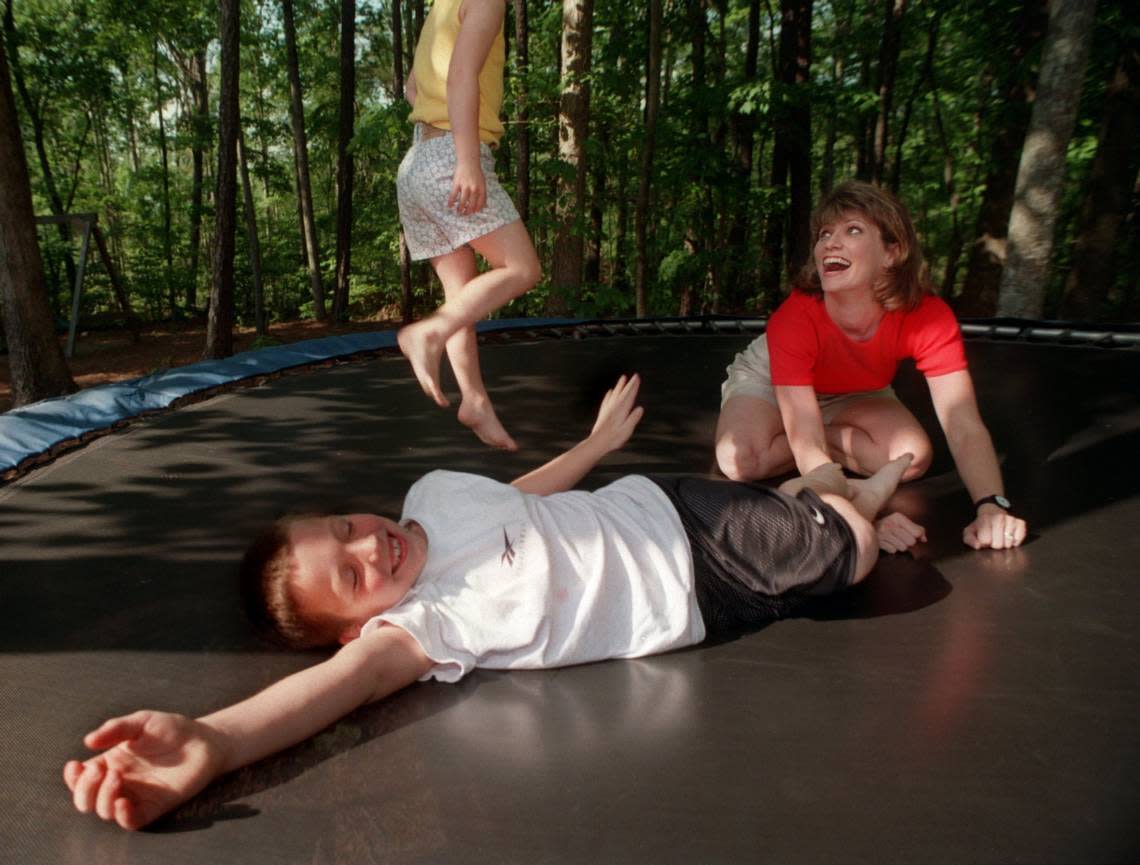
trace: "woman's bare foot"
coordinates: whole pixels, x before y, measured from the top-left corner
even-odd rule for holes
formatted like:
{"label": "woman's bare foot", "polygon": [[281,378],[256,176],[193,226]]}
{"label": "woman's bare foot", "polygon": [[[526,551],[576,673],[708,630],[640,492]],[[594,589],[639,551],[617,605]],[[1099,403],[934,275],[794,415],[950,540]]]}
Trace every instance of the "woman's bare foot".
{"label": "woman's bare foot", "polygon": [[860,514],[873,524],[878,514],[893,494],[902,476],[914,458],[913,454],[907,453],[887,463],[874,474],[864,479],[850,479],[848,483],[851,493],[850,500]]}
{"label": "woman's bare foot", "polygon": [[472,429],[479,439],[490,446],[509,451],[517,451],[517,444],[501,424],[489,400],[485,398],[464,398],[458,411],[458,418],[460,422]]}
{"label": "woman's bare foot", "polygon": [[413,371],[423,390],[439,407],[447,407],[450,403],[441,390],[439,379],[440,359],[447,343],[434,332],[428,318],[405,326],[398,331],[397,340],[400,350],[412,365]]}

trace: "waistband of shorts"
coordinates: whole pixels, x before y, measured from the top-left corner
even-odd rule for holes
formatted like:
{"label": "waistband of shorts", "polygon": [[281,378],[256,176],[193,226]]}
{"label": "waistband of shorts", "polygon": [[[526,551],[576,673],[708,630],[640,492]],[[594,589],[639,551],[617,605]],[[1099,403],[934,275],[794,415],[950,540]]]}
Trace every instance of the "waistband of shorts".
{"label": "waistband of shorts", "polygon": [[414,142],[418,143],[447,135],[451,131],[422,122],[416,122],[414,128]]}

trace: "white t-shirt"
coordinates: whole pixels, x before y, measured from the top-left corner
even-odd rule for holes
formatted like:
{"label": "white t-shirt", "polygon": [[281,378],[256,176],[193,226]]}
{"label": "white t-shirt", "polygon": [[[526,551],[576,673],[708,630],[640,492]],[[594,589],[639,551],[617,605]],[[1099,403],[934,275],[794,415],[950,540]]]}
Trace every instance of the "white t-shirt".
{"label": "white t-shirt", "polygon": [[398,604],[366,623],[365,631],[387,622],[411,633],[435,664],[424,677],[455,682],[476,666],[497,669],[549,668],[612,658],[630,658],[666,651],[702,641],[706,632],[695,599],[691,551],[678,514],[661,489],[647,478],[631,475],[594,492],[572,491],[545,496],[531,495],[483,476],[435,470],[416,482],[407,493],[402,517],[420,523],[428,538],[426,564],[413,587]]}

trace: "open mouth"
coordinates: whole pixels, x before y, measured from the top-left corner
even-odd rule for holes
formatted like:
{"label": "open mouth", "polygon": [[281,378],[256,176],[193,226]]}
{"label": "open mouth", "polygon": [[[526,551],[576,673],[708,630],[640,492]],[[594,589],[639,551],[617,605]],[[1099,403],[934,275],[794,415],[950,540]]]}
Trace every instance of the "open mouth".
{"label": "open mouth", "polygon": [[388,537],[391,566],[389,572],[394,574],[406,558],[407,554],[406,542],[403,539],[390,534]]}
{"label": "open mouth", "polygon": [[822,261],[822,266],[823,272],[829,274],[842,272],[846,270],[851,266],[851,262],[844,258],[836,256],[825,256]]}

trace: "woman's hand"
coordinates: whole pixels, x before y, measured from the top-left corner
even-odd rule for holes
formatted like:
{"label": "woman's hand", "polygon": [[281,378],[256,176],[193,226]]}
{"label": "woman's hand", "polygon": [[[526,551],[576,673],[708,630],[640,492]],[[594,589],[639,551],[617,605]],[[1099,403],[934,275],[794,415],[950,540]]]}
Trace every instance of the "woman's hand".
{"label": "woman's hand", "polygon": [[963,540],[965,544],[976,550],[987,548],[998,549],[1011,549],[1021,545],[1027,534],[1027,526],[1026,521],[993,504],[984,504],[978,510],[975,520],[963,530]]}

